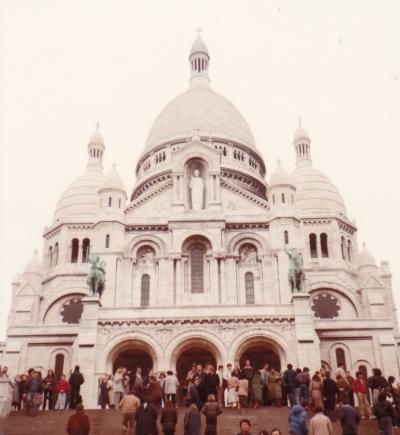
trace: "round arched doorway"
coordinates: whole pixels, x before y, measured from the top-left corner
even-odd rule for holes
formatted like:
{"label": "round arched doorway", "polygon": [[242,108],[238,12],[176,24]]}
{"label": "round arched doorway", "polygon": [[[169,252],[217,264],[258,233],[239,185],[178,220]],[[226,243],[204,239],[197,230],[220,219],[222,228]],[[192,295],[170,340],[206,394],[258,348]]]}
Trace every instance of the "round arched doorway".
{"label": "round arched doorway", "polygon": [[139,340],[126,340],[115,347],[111,353],[111,361],[113,374],[119,367],[124,367],[129,371],[135,372],[138,367],[141,367],[143,375],[147,375],[152,368],[154,368],[155,362],[155,354],[149,345]]}
{"label": "round arched doorway", "polygon": [[247,340],[242,344],[240,346],[236,353],[235,360],[242,368],[245,364],[245,360],[249,360],[253,369],[259,370],[268,364],[270,368],[274,368],[279,371],[281,370],[281,359],[280,352],[275,343],[265,337],[254,337]]}

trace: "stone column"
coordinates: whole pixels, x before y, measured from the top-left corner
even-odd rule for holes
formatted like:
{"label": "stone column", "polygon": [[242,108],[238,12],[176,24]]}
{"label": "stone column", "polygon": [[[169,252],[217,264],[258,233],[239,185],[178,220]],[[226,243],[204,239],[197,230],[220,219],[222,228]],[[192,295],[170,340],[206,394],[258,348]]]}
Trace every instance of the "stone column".
{"label": "stone column", "polygon": [[84,405],[88,408],[95,408],[97,405],[98,386],[94,376],[96,369],[96,349],[97,333],[98,313],[101,303],[99,297],[87,296],[82,299],[83,305],[83,311],[80,323],[79,333],[76,340],[77,345],[76,349],[77,353],[75,360],[80,367],[85,380],[81,387],[81,394]]}
{"label": "stone column", "polygon": [[310,294],[303,292],[295,292],[292,297],[292,303],[294,304],[295,324],[297,347],[297,352],[298,358],[297,365],[300,367],[309,367],[311,373],[320,368],[321,362],[319,340],[314,328],[314,319],[309,306]]}

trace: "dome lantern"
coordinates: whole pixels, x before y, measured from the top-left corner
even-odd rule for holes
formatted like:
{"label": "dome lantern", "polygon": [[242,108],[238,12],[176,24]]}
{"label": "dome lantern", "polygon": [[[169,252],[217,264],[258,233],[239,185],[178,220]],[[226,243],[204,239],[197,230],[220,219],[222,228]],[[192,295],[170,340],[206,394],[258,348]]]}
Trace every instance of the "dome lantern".
{"label": "dome lantern", "polygon": [[307,161],[311,162],[311,158],[310,147],[311,141],[307,131],[302,126],[301,118],[299,118],[299,125],[295,133],[293,142],[296,152],[297,164],[303,161]]}
{"label": "dome lantern", "polygon": [[98,166],[102,167],[102,161],[105,148],[104,141],[102,136],[100,132],[100,127],[97,121],[96,130],[92,135],[89,142],[88,147],[88,167],[93,166]]}
{"label": "dome lantern", "polygon": [[190,84],[195,84],[200,83],[209,84],[208,69],[210,58],[207,47],[200,35],[201,29],[198,29],[198,36],[192,46],[189,58],[191,69],[191,73]]}

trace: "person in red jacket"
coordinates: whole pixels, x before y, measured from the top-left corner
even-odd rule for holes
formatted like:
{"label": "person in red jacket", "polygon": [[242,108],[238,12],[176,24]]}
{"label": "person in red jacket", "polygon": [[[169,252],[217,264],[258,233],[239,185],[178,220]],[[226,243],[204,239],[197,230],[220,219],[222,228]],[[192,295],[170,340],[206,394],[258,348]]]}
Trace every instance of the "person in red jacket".
{"label": "person in red jacket", "polygon": [[353,392],[356,394],[358,402],[359,411],[362,419],[366,418],[371,414],[371,410],[370,406],[368,402],[367,394],[368,388],[367,382],[364,377],[361,371],[356,372],[356,378],[353,382],[352,387]]}
{"label": "person in red jacket", "polygon": [[69,435],[88,435],[90,431],[90,424],[88,416],[84,412],[84,408],[82,404],[78,404],[75,409],[76,413],[69,418],[66,430]]}
{"label": "person in red jacket", "polygon": [[69,390],[70,386],[64,374],[63,374],[57,384],[56,389],[58,393],[58,397],[57,402],[54,409],[57,410],[63,410],[65,409],[65,405],[67,393]]}

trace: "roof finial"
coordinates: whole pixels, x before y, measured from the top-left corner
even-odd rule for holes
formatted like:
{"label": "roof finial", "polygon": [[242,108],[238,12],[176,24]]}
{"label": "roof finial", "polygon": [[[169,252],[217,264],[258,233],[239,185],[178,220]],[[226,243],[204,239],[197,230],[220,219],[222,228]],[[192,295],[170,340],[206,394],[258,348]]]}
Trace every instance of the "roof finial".
{"label": "roof finial", "polygon": [[298,119],[299,128],[302,128],[302,121],[300,115]]}
{"label": "roof finial", "polygon": [[97,120],[96,127],[96,132],[99,133],[100,131],[100,125],[98,121]]}

